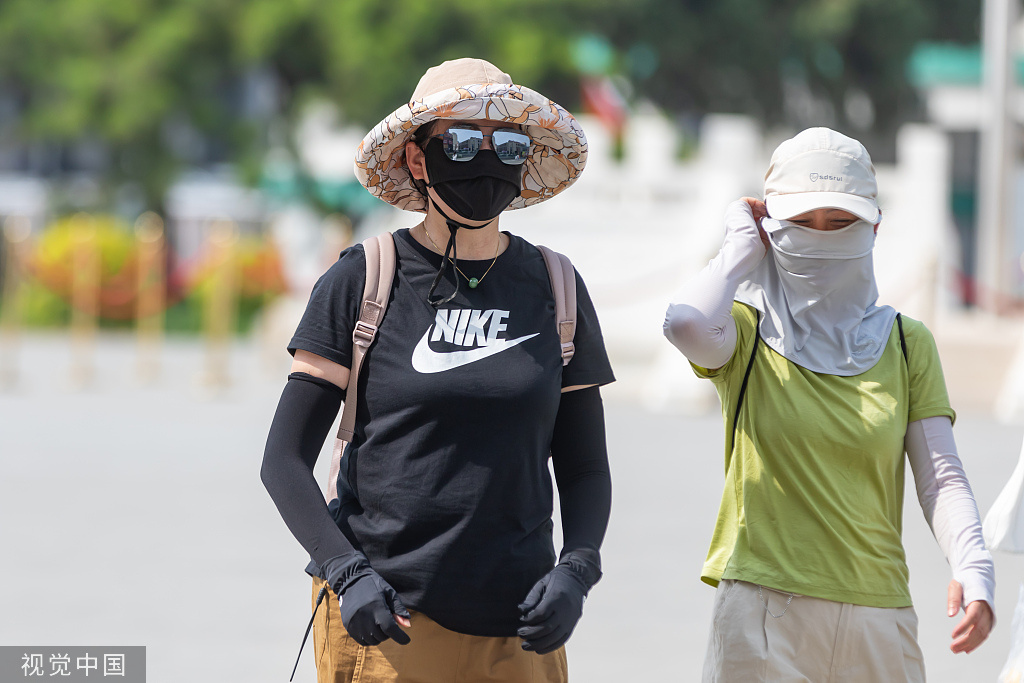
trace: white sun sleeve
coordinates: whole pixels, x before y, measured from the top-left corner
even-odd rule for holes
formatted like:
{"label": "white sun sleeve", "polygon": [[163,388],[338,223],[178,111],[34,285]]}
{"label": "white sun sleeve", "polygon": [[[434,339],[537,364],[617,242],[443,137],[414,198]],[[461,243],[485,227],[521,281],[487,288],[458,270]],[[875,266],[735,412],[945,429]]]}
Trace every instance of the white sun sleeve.
{"label": "white sun sleeve", "polygon": [[736,327],[731,314],[732,302],[738,286],[764,256],[765,248],[751,209],[746,201],[739,200],[729,205],[725,217],[725,239],[717,256],[701,271],[677,291],[668,307],[663,327],[664,335],[693,363],[704,368],[713,369],[723,366],[733,354],[736,344]]}
{"label": "white sun sleeve", "polygon": [[938,416],[910,422],[905,439],[905,447],[915,479],[918,498],[925,517],[952,570],[953,578],[963,586],[963,608],[974,601],[982,600],[988,603],[995,614],[994,593],[995,580],[993,559],[984,542],[980,517],[974,496],[956,449],[950,417]]}

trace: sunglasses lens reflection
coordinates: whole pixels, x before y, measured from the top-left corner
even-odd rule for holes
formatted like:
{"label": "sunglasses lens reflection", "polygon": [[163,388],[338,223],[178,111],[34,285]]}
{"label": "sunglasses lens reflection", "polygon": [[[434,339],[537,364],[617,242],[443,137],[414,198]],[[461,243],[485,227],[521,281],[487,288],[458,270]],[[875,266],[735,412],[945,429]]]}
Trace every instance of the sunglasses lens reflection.
{"label": "sunglasses lens reflection", "polygon": [[[485,136],[481,131],[473,129],[451,128],[440,135],[446,156],[453,161],[468,161],[474,158],[481,147]],[[530,137],[520,132],[509,130],[500,130],[490,134],[493,149],[503,163],[511,165],[521,165],[528,158],[530,149]]]}
{"label": "sunglasses lens reflection", "polygon": [[449,159],[456,161],[467,161],[473,158],[482,145],[483,137],[481,131],[468,129],[450,129],[443,134],[442,141],[444,145],[444,150]]}
{"label": "sunglasses lens reflection", "polygon": [[499,158],[507,164],[514,164],[518,165],[524,163],[529,154],[530,146],[530,139],[527,135],[513,131],[495,131],[492,136],[492,143]]}

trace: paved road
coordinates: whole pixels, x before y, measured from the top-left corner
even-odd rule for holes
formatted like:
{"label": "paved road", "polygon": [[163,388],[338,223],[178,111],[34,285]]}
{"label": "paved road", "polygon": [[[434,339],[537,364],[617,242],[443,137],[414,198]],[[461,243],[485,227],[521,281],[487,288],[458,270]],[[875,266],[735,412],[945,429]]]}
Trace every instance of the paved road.
{"label": "paved road", "polygon": [[[308,616],[309,585],[301,571],[306,559],[281,522],[257,477],[263,445],[286,369],[283,357],[269,373],[253,348],[243,348],[232,357],[233,387],[219,398],[203,398],[195,383],[203,349],[191,342],[169,343],[161,386],[141,389],[133,380],[131,340],[105,338],[98,348],[99,383],[88,391],[71,391],[66,380],[69,352],[63,338],[31,337],[20,355],[21,368],[32,371],[16,393],[0,393],[0,645],[147,645],[150,681],[286,681]],[[613,387],[606,391],[615,494],[614,513],[605,548],[605,578],[588,601],[586,614],[569,647],[573,681],[698,681],[713,591],[698,580],[721,487],[721,426],[717,415],[694,418],[646,413],[625,399],[632,393]],[[989,643],[972,656],[953,656],[947,651],[952,622],[943,615],[948,570],[920,515],[911,488],[906,507],[906,539],[923,646],[932,683],[994,682],[1008,652],[1011,617],[1024,567],[1024,558],[997,556],[999,624]],[[1024,427],[998,424],[987,416],[964,414],[955,431],[982,510],[987,509],[1015,464]],[[295,680],[308,683],[316,679],[308,650]]]}

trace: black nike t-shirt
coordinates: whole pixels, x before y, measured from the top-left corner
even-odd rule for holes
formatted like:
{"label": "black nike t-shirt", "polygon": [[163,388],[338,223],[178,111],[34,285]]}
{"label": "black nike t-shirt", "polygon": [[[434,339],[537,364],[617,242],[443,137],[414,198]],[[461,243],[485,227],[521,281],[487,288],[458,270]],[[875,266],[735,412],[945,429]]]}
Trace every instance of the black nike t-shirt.
{"label": "black nike t-shirt", "polygon": [[[338,483],[339,500],[330,506],[343,532],[400,595],[408,608],[420,611],[451,630],[474,635],[513,636],[520,623],[517,605],[555,562],[552,534],[552,484],[546,463],[562,386],[606,384],[614,380],[593,305],[578,273],[575,354],[567,367],[562,365],[553,294],[541,252],[521,238],[511,235],[509,247],[493,261],[458,261],[463,277],[449,267],[436,292],[444,297],[454,289],[454,277],[462,278],[456,299],[434,310],[426,296],[443,258],[419,244],[404,229],[396,232],[397,266],[389,306],[361,372],[354,439],[343,456]],[[365,258],[361,244],[348,249],[317,283],[288,351],[305,350],[350,368],[352,328],[361,302],[365,276]],[[465,277],[482,278],[478,287],[470,290]]]}

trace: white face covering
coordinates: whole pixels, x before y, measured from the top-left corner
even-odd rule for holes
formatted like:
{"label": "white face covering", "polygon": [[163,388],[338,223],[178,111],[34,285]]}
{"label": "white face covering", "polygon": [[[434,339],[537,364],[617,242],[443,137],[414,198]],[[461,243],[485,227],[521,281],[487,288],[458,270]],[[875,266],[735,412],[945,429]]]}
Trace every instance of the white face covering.
{"label": "white face covering", "polygon": [[874,366],[886,345],[896,313],[891,307],[874,305],[878,295],[873,272],[872,252],[875,240],[874,225],[862,219],[840,230],[819,231],[789,222],[765,218],[762,223],[772,248],[738,289],[735,298],[756,308],[763,313],[759,329],[762,339],[772,348],[791,361],[815,372],[845,376],[860,374]]}

